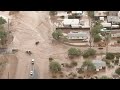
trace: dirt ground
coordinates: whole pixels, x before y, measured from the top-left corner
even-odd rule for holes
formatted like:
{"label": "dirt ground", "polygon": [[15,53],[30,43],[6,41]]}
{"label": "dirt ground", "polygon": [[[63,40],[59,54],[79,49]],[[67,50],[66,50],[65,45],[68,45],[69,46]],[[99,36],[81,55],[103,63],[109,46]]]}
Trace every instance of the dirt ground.
{"label": "dirt ground", "polygon": [[8,61],[5,57],[4,55],[0,55],[0,78],[1,78],[5,69],[6,65]]}
{"label": "dirt ground", "polygon": [[[51,35],[53,30],[54,30],[50,22],[49,16],[49,12],[37,12],[33,11],[29,12],[25,11],[23,12],[21,11],[19,15],[11,20],[11,24],[10,29],[14,37],[13,42],[10,44],[8,48],[9,48],[8,50],[10,53],[12,49],[15,48],[19,49],[18,53],[16,53],[16,55],[18,59],[18,64],[17,68],[16,77],[14,78],[21,79],[27,79],[29,76],[31,64],[31,61],[34,57],[36,65],[39,67],[39,68],[37,72],[40,74],[38,78],[37,76],[38,80],[40,78],[45,78],[45,79],[49,78],[49,63],[48,59],[52,54],[63,53],[66,51],[64,46],[57,44],[58,45],[52,44],[52,37]],[[30,50],[33,54],[30,56],[25,53],[28,50]],[[38,41],[40,42],[38,46],[35,45],[35,42]],[[61,49],[58,49],[59,48]]]}
{"label": "dirt ground", "polygon": [[[52,42],[52,35],[51,35],[54,29],[54,27],[50,20],[49,13],[48,11],[20,11],[20,13],[16,15],[16,17],[12,16],[10,22],[11,22],[10,29],[11,33],[13,36],[14,37],[12,42],[8,47],[8,52],[11,53],[12,49],[16,48],[16,49],[20,50],[14,55],[16,55],[16,59],[13,55],[11,58],[16,61],[18,60],[18,62],[14,62],[14,64],[11,64],[14,68],[13,72],[12,70],[12,66],[10,70],[8,69],[6,69],[2,78],[8,78],[8,71],[11,71],[9,72],[9,76],[10,78],[19,79],[28,79],[29,77],[30,72],[31,68],[31,60],[34,59],[35,59],[35,68],[37,68],[36,71],[37,72],[36,79],[48,79],[50,78],[49,71],[49,59],[47,59],[51,56],[56,57],[56,59],[59,59],[59,62],[69,62],[67,56],[67,51],[71,46],[64,45],[59,43]],[[76,59],[79,63],[80,66],[84,60],[82,59],[84,58],[78,58],[80,59]],[[28,55],[25,53],[28,49],[29,50],[32,52],[32,56]],[[81,50],[82,51],[88,48],[79,47]],[[35,43],[37,41],[41,42],[39,43],[40,44],[36,46]],[[8,65],[7,68],[9,68],[10,65]],[[12,77],[11,73],[14,73]],[[13,62],[14,61],[10,62],[13,63]],[[16,74],[15,72],[16,70]]]}
{"label": "dirt ground", "polygon": [[18,61],[16,56],[12,54],[8,55],[8,54],[4,56],[4,60],[8,61],[7,62],[2,76],[1,79],[14,79],[16,73],[17,65]]}

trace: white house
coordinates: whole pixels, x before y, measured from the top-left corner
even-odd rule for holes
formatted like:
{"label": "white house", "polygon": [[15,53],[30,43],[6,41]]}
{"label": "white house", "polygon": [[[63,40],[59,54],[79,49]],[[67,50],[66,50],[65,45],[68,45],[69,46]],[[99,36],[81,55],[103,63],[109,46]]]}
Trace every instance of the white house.
{"label": "white house", "polygon": [[111,27],[111,23],[107,23],[103,22],[105,23],[101,23],[104,28]]}
{"label": "white house", "polygon": [[63,21],[63,25],[66,26],[73,26],[75,25],[79,26],[80,24],[79,19],[64,19]]}
{"label": "white house", "polygon": [[81,15],[84,13],[81,11],[72,11],[72,14]]}
{"label": "white house", "polygon": [[107,16],[107,11],[94,11],[94,16],[97,17],[103,17]]}
{"label": "white house", "polygon": [[67,36],[68,38],[69,39],[75,39],[88,40],[88,34],[85,32],[70,32],[70,34],[69,32]]}
{"label": "white house", "polygon": [[96,69],[96,71],[98,71],[106,67],[106,63],[104,61],[100,60],[92,60],[92,62],[94,65]]}
{"label": "white house", "polygon": [[114,38],[120,37],[120,33],[111,33],[111,37]]}

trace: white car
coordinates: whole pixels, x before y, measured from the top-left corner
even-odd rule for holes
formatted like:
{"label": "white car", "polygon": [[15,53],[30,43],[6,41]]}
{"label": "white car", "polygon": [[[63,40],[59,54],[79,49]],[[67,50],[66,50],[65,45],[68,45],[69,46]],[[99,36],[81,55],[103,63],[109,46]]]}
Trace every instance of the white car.
{"label": "white car", "polygon": [[33,75],[33,71],[30,71],[30,75]]}
{"label": "white car", "polygon": [[32,59],[32,64],[34,64],[34,59]]}

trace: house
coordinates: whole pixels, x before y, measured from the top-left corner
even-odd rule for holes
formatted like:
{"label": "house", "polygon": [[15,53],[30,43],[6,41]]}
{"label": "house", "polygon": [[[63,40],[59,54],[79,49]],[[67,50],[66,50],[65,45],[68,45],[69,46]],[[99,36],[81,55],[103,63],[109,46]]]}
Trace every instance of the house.
{"label": "house", "polygon": [[101,23],[104,28],[110,28],[111,27],[111,23],[107,23],[103,22],[104,23]]}
{"label": "house", "polygon": [[71,26],[75,27],[73,26],[77,27],[76,26],[79,27],[80,27],[80,24],[79,19],[64,19],[63,21],[63,25],[66,27],[73,27]]}
{"label": "house", "polygon": [[95,20],[101,20],[101,16],[102,18],[102,22],[104,18],[105,20],[107,17],[107,11],[94,11],[94,16]]}
{"label": "house", "polygon": [[114,38],[119,38],[120,37],[120,33],[111,33],[111,37]]}
{"label": "house", "polygon": [[74,14],[78,16],[80,16],[84,13],[81,11],[72,11],[72,14]]}
{"label": "house", "polygon": [[112,24],[119,24],[120,22],[120,17],[116,16],[107,16],[107,22],[110,23],[112,22]]}
{"label": "house", "polygon": [[77,32],[76,31],[68,33],[67,37],[69,38],[67,39],[75,39],[88,40],[88,34],[85,32]]}
{"label": "house", "polygon": [[120,28],[120,26],[118,25],[113,25],[110,23],[101,23],[104,28],[109,28],[113,29],[117,28],[115,29]]}
{"label": "house", "polygon": [[107,15],[107,11],[94,11],[94,16],[97,17],[106,17]]}
{"label": "house", "polygon": [[120,11],[108,11],[108,16],[118,16],[118,12]]}
{"label": "house", "polygon": [[92,62],[94,65],[96,69],[96,71],[100,71],[101,69],[105,69],[106,67],[106,62],[105,62],[101,60],[92,60]]}

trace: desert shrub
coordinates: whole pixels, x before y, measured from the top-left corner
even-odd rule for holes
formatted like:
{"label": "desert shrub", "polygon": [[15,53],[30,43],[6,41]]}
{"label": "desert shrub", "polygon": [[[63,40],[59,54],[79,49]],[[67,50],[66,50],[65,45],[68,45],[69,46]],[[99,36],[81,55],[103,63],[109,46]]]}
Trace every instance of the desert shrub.
{"label": "desert shrub", "polygon": [[106,59],[110,59],[108,60],[114,59],[115,55],[112,53],[107,53],[106,55]]}
{"label": "desert shrub", "polygon": [[74,67],[70,64],[67,63],[66,62],[65,67],[70,68]]}
{"label": "desert shrub", "polygon": [[110,79],[110,78],[106,76],[102,76],[102,77],[99,78],[101,79]]}
{"label": "desert shrub", "polygon": [[71,64],[73,67],[76,66],[77,66],[77,62],[76,61],[72,61]]}
{"label": "desert shrub", "polygon": [[82,68],[79,68],[77,72],[80,74],[82,74],[84,72]]}
{"label": "desert shrub", "polygon": [[55,60],[51,57],[49,57],[49,61]]}
{"label": "desert shrub", "polygon": [[120,75],[120,68],[117,68],[115,71],[116,74]]}
{"label": "desert shrub", "polygon": [[117,43],[120,43],[120,40],[117,40]]}
{"label": "desert shrub", "polygon": [[52,78],[57,78],[57,75],[52,75]]}

